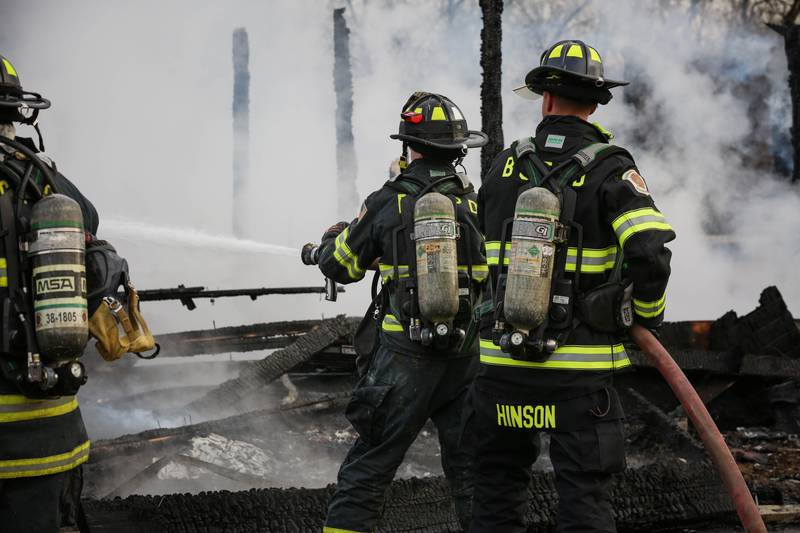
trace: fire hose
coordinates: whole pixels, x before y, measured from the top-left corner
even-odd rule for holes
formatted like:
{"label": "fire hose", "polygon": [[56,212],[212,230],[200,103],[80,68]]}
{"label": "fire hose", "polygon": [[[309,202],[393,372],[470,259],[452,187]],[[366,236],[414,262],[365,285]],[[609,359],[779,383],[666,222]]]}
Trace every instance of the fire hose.
{"label": "fire hose", "polygon": [[664,378],[675,394],[697,431],[733,502],[740,520],[747,533],[766,533],[767,531],[758,508],[751,495],[739,468],[711,416],[694,388],[676,362],[650,331],[640,325],[634,325],[630,331],[632,339],[642,350]]}

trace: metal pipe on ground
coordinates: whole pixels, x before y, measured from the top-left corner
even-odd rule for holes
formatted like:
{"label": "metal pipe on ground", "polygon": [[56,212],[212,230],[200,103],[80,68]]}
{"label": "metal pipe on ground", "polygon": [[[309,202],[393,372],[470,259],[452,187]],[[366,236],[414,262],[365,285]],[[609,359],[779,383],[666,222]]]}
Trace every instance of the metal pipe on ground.
{"label": "metal pipe on ground", "polygon": [[633,340],[646,354],[670,386],[696,429],[735,506],[738,515],[747,533],[766,533],[767,531],[758,508],[751,495],[740,470],[717,427],[699,396],[683,372],[666,350],[650,331],[640,325],[634,325],[630,332]]}

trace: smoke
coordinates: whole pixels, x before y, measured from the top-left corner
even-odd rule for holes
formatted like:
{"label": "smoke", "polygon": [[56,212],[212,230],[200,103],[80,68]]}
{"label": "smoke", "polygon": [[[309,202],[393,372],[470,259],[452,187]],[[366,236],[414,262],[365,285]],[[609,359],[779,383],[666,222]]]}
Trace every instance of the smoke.
{"label": "smoke", "polygon": [[[336,220],[335,110],[331,10],[340,4],[302,1],[199,3],[187,0],[138,2],[6,0],[0,6],[0,52],[13,60],[27,89],[41,92],[55,104],[40,117],[50,156],[96,205],[101,217],[99,238],[107,237],[130,262],[135,284],[142,289],[196,284],[216,288],[322,284],[318,270],[301,266],[295,251]],[[783,44],[775,33],[730,25],[712,11],[697,13],[660,2],[507,2],[504,17],[504,125],[506,142],[532,134],[541,117],[539,107],[512,94],[547,45],[561,38],[581,38],[602,53],[608,78],[633,78],[630,89],[615,90],[615,99],[597,112],[596,119],[617,135],[616,141],[632,151],[657,203],[676,229],[667,311],[669,320],[715,318],[731,308],[743,313],[753,308],[762,287],[777,284],[795,315],[800,314],[800,281],[794,274],[794,260],[800,256],[799,193],[774,176],[769,165],[752,163],[759,154],[787,160],[789,101]],[[354,78],[354,124],[358,192],[362,200],[385,181],[388,162],[400,155],[400,144],[387,138],[398,127],[400,107],[413,90],[446,93],[461,107],[472,129],[480,127],[480,12],[476,2],[428,1],[365,2],[347,2]],[[191,314],[174,302],[145,304],[145,313],[156,333],[346,313],[360,316],[368,300],[366,282],[329,304],[314,295],[200,302]],[[250,40],[251,116],[250,188],[246,191],[244,240],[230,238],[232,205],[231,32],[246,26]],[[108,410],[103,435],[115,433],[110,421],[126,420],[119,428],[155,427],[148,412],[133,410],[126,416]],[[197,376],[177,368],[166,371],[177,388],[198,383]],[[464,161],[477,186],[479,159],[476,151]],[[230,370],[206,371],[202,379],[221,382]],[[144,382],[126,395],[150,390]]]}
{"label": "smoke", "polygon": [[139,222],[112,219],[104,223],[104,232],[111,240],[118,239],[135,240],[146,234],[150,243],[166,246],[177,246],[200,247],[221,252],[231,252],[247,254],[271,254],[298,257],[299,249],[228,237],[220,235],[212,235],[192,229],[155,226]]}

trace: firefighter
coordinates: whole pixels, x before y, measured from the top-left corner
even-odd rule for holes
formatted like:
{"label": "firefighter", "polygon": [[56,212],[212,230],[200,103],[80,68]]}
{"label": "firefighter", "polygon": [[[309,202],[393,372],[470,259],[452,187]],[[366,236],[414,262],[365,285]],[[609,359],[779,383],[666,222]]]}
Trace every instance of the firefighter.
{"label": "firefighter", "polygon": [[[463,401],[477,366],[477,326],[473,312],[489,272],[477,226],[477,196],[468,178],[454,169],[470,148],[482,146],[488,141],[484,133],[468,130],[463,114],[451,100],[438,94],[416,92],[403,105],[399,133],[390,136],[403,142],[400,172],[367,198],[353,223],[338,223],[324,233],[320,247],[305,246],[306,264],[318,262],[324,275],[344,284],[361,280],[372,267],[383,283],[375,314],[380,324],[377,347],[353,393],[345,414],[359,435],[339,470],[337,488],[330,502],[324,532],[337,533],[374,531],[381,514],[385,493],[407,450],[429,419],[436,425],[441,449],[443,470],[450,484],[461,526],[468,527],[472,482],[472,462],[468,447],[459,445]],[[454,317],[429,320],[424,309],[439,305],[449,306]],[[439,219],[432,229],[424,224],[440,215],[439,211],[449,211],[454,220]],[[426,293],[432,275],[449,281]],[[432,206],[438,206],[424,216],[417,216]]]}
{"label": "firefighter", "polygon": [[[471,533],[526,532],[524,521],[531,467],[540,453],[540,434],[548,433],[558,495],[557,528],[560,532],[614,532],[615,524],[609,498],[612,474],[625,468],[623,413],[613,382],[613,374],[631,365],[620,338],[633,321],[655,329],[663,319],[671,253],[664,245],[676,236],[656,205],[629,152],[611,144],[612,134],[588,118],[601,105],[612,99],[611,89],[627,83],[604,78],[602,60],[596,49],[580,41],[560,41],[545,51],[538,66],[529,72],[517,93],[529,99],[542,98],[542,119],[534,136],[516,142],[496,157],[479,191],[479,220],[486,239],[487,260],[490,266],[491,310],[481,317],[480,368],[469,398],[473,410],[469,427],[475,438],[476,473]],[[544,306],[528,312],[543,317],[524,329],[514,324],[520,306]],[[518,287],[546,288],[540,305],[531,298],[519,299]],[[504,292],[513,285],[515,293]]]}
{"label": "firefighter", "polygon": [[[76,500],[80,493],[81,477],[76,469],[88,459],[89,441],[75,394],[30,397],[31,388],[21,390],[22,378],[14,365],[26,348],[23,340],[10,334],[18,325],[6,308],[0,315],[3,335],[10,335],[11,339],[2,339],[2,346],[9,346],[9,351],[0,354],[0,429],[0,532],[52,533],[59,530],[61,519],[60,502],[63,490]],[[39,94],[23,91],[15,66],[6,58],[0,55],[0,137],[20,144],[27,153],[0,142],[0,195],[11,195],[28,168],[35,186],[40,189],[47,189],[41,171],[28,164],[33,154],[49,167],[56,190],[77,202],[82,212],[86,239],[97,232],[98,216],[94,207],[73,184],[57,171],[54,164],[38,150],[44,148],[40,133],[38,146],[30,138],[16,137],[16,124],[34,125],[38,134],[37,113],[51,104]],[[6,301],[11,291],[11,271],[15,267],[15,256],[3,243],[1,264],[0,293]],[[14,217],[16,210],[7,215],[4,204],[0,218]],[[74,511],[77,501],[69,501],[65,504]]]}

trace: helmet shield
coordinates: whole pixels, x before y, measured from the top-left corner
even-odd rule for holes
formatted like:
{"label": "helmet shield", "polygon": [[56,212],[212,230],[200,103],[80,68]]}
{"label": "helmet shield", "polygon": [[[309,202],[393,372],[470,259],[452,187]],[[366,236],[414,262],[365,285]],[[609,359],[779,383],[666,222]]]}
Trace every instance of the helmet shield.
{"label": "helmet shield", "polygon": [[398,133],[389,136],[393,139],[397,139],[443,150],[454,150],[479,147],[484,145],[488,142],[488,138],[483,132],[468,129],[467,122],[459,108],[448,98],[441,95],[424,92],[415,92],[408,99],[402,109]]}

